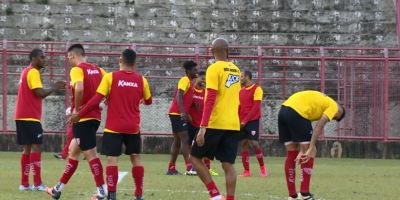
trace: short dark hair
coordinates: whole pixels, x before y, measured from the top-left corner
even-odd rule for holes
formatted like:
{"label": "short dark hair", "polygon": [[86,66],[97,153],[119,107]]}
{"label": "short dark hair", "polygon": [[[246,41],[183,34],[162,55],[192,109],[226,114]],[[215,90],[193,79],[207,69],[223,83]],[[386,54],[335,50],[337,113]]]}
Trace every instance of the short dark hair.
{"label": "short dark hair", "polygon": [[32,50],[29,55],[29,59],[31,62],[34,57],[39,57],[42,53],[43,55],[43,50],[39,49],[40,48],[36,48]]}
{"label": "short dark hair", "polygon": [[134,65],[136,60],[136,52],[134,50],[130,49],[125,49],[122,53],[122,58],[125,64],[132,65]]}
{"label": "short dark hair", "polygon": [[198,72],[199,77],[200,76],[202,76],[206,75],[206,72],[205,71],[202,71]]}
{"label": "short dark hair", "polygon": [[70,46],[67,51],[69,52],[73,52],[72,51],[79,55],[83,56],[85,55],[85,51],[83,46],[80,44],[74,44]]}
{"label": "short dark hair", "polygon": [[253,78],[252,73],[251,71],[247,70],[245,70],[244,73],[244,75],[250,78],[250,80]]}
{"label": "short dark hair", "polygon": [[345,117],[346,111],[345,113],[345,109],[343,105],[340,105],[340,107],[341,107],[343,111],[341,116],[339,116],[341,117],[335,120],[339,122]]}
{"label": "short dark hair", "polygon": [[183,68],[188,71],[189,70],[190,70],[198,65],[196,64],[198,63],[193,62],[195,61],[189,60],[187,62],[186,60],[183,64]]}

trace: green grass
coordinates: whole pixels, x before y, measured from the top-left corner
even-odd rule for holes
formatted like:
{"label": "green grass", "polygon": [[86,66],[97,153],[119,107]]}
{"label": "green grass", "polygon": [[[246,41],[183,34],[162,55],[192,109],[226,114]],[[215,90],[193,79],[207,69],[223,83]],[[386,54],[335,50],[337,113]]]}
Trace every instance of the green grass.
{"label": "green grass", "polygon": [[[341,159],[316,159],[312,180],[312,191],[318,199],[341,200],[360,199],[364,200],[373,199],[397,199],[400,195],[399,185],[400,181],[400,160]],[[193,200],[210,199],[198,177],[178,176],[168,176],[164,175],[167,168],[169,155],[150,155],[146,154],[142,156],[145,167],[145,190],[144,197],[148,200],[179,200],[189,199]],[[238,177],[236,199],[241,200],[264,199],[287,199],[286,185],[284,181],[283,158],[267,157],[265,160],[271,175],[267,178],[259,178],[258,167],[255,158],[251,156],[251,165],[253,176],[249,178]],[[11,152],[0,152],[0,199],[51,199],[43,192],[19,192],[18,188],[20,176],[19,153]],[[87,162],[82,160],[75,174],[63,191],[62,199],[89,199],[95,190],[94,182],[88,167]],[[42,167],[42,176],[44,183],[50,186],[56,183],[62,172],[66,161],[55,160],[50,153],[44,153]],[[133,189],[133,182],[130,174],[130,165],[127,156],[121,156],[119,170],[129,172],[118,186],[118,199],[132,199]],[[224,177],[220,175],[214,178],[222,193],[225,194]],[[222,174],[222,170],[218,162],[214,161],[211,166]],[[177,166],[178,170],[185,169],[181,156]],[[236,167],[238,172],[242,170],[239,156]]]}

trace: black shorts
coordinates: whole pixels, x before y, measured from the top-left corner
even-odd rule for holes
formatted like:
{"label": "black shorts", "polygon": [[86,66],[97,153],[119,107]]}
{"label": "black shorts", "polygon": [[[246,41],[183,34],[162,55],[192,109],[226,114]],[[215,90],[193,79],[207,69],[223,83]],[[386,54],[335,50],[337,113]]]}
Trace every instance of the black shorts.
{"label": "black shorts", "polygon": [[294,142],[298,143],[303,142],[307,142],[311,141],[312,131],[312,126],[311,121],[304,118],[291,108],[286,106],[281,106],[278,117],[279,140],[283,143],[290,142]]}
{"label": "black shorts", "polygon": [[200,158],[207,157],[214,160],[214,157],[222,162],[227,162],[232,164],[236,162],[235,161],[237,154],[240,133],[239,131],[225,130],[211,129],[207,129],[205,135],[205,141],[203,146],[199,147],[196,142],[194,142],[191,151],[191,155]]}
{"label": "black shorts", "polygon": [[169,115],[169,116],[171,123],[173,133],[178,133],[184,131],[188,131],[188,123],[182,120],[181,116],[179,115]]}
{"label": "black shorts", "polygon": [[104,132],[102,142],[101,154],[108,156],[116,156],[114,157],[120,156],[122,152],[122,147],[124,143],[125,149],[125,154],[128,155],[136,154],[140,154],[141,150],[141,138],[140,134],[130,134],[116,133]]}
{"label": "black shorts", "polygon": [[93,148],[96,147],[96,133],[100,124],[100,121],[96,120],[92,119],[94,120],[89,120],[81,122],[75,123],[73,125],[73,131],[74,137],[77,141],[79,146],[82,151],[85,151]]}
{"label": "black shorts", "polygon": [[40,122],[34,121],[15,120],[16,124],[17,140],[17,145],[21,145],[42,144],[43,140],[43,130]]}
{"label": "black shorts", "polygon": [[194,139],[195,141],[195,138],[199,130],[199,127],[194,127],[192,124],[188,123],[188,144],[191,145],[192,145],[193,141]]}
{"label": "black shorts", "polygon": [[259,120],[252,120],[254,121],[250,121],[244,126],[246,127],[241,128],[241,140],[246,139],[250,140],[254,140],[258,141],[259,139]]}

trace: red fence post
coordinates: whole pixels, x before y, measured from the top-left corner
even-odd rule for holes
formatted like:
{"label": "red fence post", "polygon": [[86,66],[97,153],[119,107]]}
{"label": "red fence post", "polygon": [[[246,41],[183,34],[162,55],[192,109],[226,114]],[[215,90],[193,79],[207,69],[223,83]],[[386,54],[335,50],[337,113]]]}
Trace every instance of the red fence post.
{"label": "red fence post", "polygon": [[50,44],[50,60],[49,64],[50,72],[50,80],[52,81],[54,77],[53,78],[54,74],[54,53],[53,44]]}
{"label": "red fence post", "polygon": [[383,87],[384,99],[383,98],[384,103],[383,108],[384,112],[383,114],[384,122],[383,138],[384,142],[387,142],[388,138],[389,124],[388,112],[389,105],[388,107],[389,99],[389,55],[388,50],[386,47],[384,50],[384,55],[385,59],[384,64],[384,83]]}
{"label": "red fence post", "polygon": [[262,86],[262,60],[263,60],[262,57],[262,50],[261,46],[259,46],[257,47],[258,57],[258,75],[257,77],[258,81],[258,85],[261,86]]}
{"label": "red fence post", "polygon": [[2,99],[3,107],[2,105],[3,111],[3,132],[5,132],[8,130],[7,127],[7,106],[8,108],[7,101],[7,40],[5,39],[3,40],[2,59]]}
{"label": "red fence post", "polygon": [[320,66],[321,64],[320,78],[321,82],[320,83],[320,89],[322,93],[325,93],[325,61],[324,48],[322,47],[320,47],[320,63],[321,61]]}
{"label": "red fence post", "polygon": [[286,79],[287,81],[286,72],[286,48],[284,48],[282,49],[283,53],[282,51],[282,56],[284,57],[282,62],[283,66],[283,72],[282,77],[283,75],[282,84],[282,98],[285,99],[286,99]]}
{"label": "red fence post", "polygon": [[[66,108],[70,106],[69,100],[70,92],[71,90],[70,85],[69,66],[67,50],[69,48],[70,44],[68,41],[67,43],[65,43],[64,61],[65,66],[65,76],[67,85],[65,95],[66,95],[65,102],[65,106]],[[72,110],[71,111],[72,113]]]}

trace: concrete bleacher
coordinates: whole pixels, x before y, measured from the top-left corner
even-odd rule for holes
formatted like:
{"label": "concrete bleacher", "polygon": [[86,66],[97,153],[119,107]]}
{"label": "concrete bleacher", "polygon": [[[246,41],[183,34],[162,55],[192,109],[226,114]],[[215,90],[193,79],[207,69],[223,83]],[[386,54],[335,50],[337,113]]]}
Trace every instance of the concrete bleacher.
{"label": "concrete bleacher", "polygon": [[240,44],[263,45],[268,44],[287,45],[354,46],[378,46],[391,47],[395,46],[396,35],[395,26],[395,8],[393,1],[375,0],[362,1],[358,0],[337,0],[331,1],[315,0],[311,1],[301,0],[232,0],[228,1],[206,0],[170,0],[166,1],[150,0],[107,0],[95,1],[75,0],[70,1],[52,0],[40,1],[32,0],[22,1],[1,1],[0,6],[0,34],[2,38],[21,40],[71,40],[105,42],[124,42],[209,44],[211,40],[218,36],[227,37],[233,44]]}

